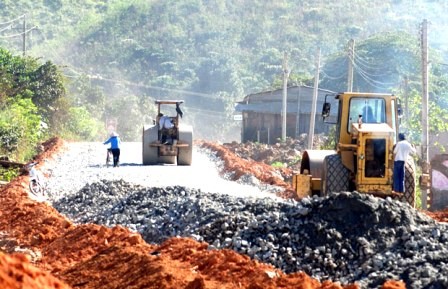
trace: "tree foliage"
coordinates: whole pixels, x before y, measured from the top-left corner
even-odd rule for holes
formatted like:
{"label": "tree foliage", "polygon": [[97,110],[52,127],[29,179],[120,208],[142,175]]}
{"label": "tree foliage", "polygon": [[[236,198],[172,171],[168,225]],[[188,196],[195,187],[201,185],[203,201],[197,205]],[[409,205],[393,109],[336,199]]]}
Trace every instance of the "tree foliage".
{"label": "tree foliage", "polygon": [[76,135],[77,140],[81,138],[87,140],[97,138],[98,128],[97,122],[83,107],[74,107],[66,96],[64,83],[61,72],[56,65],[48,61],[42,64],[36,58],[15,56],[5,49],[0,49],[0,89],[1,93],[0,104],[0,154],[6,155],[17,160],[26,160],[33,156],[37,143],[50,135]]}
{"label": "tree foliage", "polygon": [[30,158],[34,152],[34,148],[42,134],[45,133],[41,126],[41,119],[37,112],[37,107],[32,103],[31,99],[19,99],[19,100],[8,103],[3,110],[0,110],[0,154],[10,156],[18,160],[22,160]]}
{"label": "tree foliage", "polygon": [[[72,105],[85,107],[90,115],[103,122],[119,111],[118,105],[132,101],[139,105],[145,104],[146,110],[141,107],[132,111],[142,113],[133,117],[135,127],[126,126],[126,131],[137,131],[146,120],[146,114],[155,98],[179,98],[188,100],[185,104],[196,118],[200,111],[214,111],[218,108],[224,122],[232,118],[225,106],[249,94],[277,87],[281,78],[283,53],[288,52],[291,75],[290,83],[313,84],[317,47],[322,49],[321,88],[339,91],[347,89],[347,41],[355,38],[355,58],[359,56],[354,79],[354,90],[377,91],[400,91],[404,75],[413,80],[419,77],[419,24],[425,16],[431,17],[433,33],[446,30],[440,20],[445,18],[443,1],[429,1],[420,6],[412,0],[335,1],[321,0],[285,1],[260,1],[176,0],[156,1],[134,0],[99,1],[81,0],[75,2],[66,0],[38,1],[25,0],[21,1],[1,1],[0,10],[3,19],[14,19],[26,11],[34,13],[27,15],[27,23],[38,25],[40,29],[29,32],[34,36],[28,38],[29,54],[47,59],[64,66],[64,73],[73,80],[67,92],[55,85],[54,105],[65,103],[55,95],[70,97]],[[57,82],[61,76],[54,72],[51,65],[41,67],[41,72],[26,74],[28,68],[18,65],[13,68],[21,75],[14,75],[0,80],[7,92],[27,86],[34,76]],[[39,86],[20,92],[28,97],[32,92],[35,103],[42,98],[49,104],[49,89]],[[20,53],[22,38],[0,39],[0,44]],[[436,98],[447,86],[436,72],[437,80],[430,86]],[[432,35],[434,48],[446,54],[442,35]],[[60,120],[64,113],[48,110],[39,105],[40,112],[46,117],[55,112]],[[221,123],[212,121],[214,128],[209,131],[222,132]],[[20,17],[11,27],[17,29],[23,24]],[[198,131],[198,136],[219,137],[206,132]],[[442,105],[442,100],[436,100],[435,105]],[[188,121],[200,123],[197,118]],[[0,91],[0,102],[4,97]]]}
{"label": "tree foliage", "polygon": [[63,125],[62,131],[66,133],[64,137],[73,140],[83,141],[84,140],[99,140],[100,133],[103,128],[103,123],[96,119],[92,118],[88,110],[84,107],[70,107],[68,111],[67,117],[67,121]]}
{"label": "tree foliage", "polygon": [[32,97],[33,102],[39,109],[39,111],[45,121],[50,121],[52,115],[56,110],[61,109],[58,105],[58,99],[65,97],[65,89],[61,72],[56,65],[48,61],[41,65],[34,63],[37,61],[32,61],[33,67],[34,68],[29,74],[29,84],[28,89],[33,92]]}

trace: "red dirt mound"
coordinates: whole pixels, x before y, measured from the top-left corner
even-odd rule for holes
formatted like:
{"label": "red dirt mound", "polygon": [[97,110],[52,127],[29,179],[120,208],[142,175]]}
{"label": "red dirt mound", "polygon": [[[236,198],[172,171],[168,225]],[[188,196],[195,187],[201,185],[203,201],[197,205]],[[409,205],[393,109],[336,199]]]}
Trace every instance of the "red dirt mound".
{"label": "red dirt mound", "polygon": [[300,199],[301,197],[296,194],[290,183],[285,182],[281,175],[292,175],[292,170],[289,168],[276,168],[264,163],[240,158],[227,147],[213,142],[201,141],[196,144],[213,151],[224,161],[224,171],[233,173],[233,180],[237,180],[242,176],[246,174],[251,174],[262,182],[266,184],[278,186],[284,188],[284,192],[278,193],[278,197]]}
{"label": "red dirt mound", "polygon": [[14,288],[41,289],[60,289],[71,288],[50,274],[33,266],[25,255],[20,254],[10,255],[10,256],[0,253],[0,287],[6,289]]}

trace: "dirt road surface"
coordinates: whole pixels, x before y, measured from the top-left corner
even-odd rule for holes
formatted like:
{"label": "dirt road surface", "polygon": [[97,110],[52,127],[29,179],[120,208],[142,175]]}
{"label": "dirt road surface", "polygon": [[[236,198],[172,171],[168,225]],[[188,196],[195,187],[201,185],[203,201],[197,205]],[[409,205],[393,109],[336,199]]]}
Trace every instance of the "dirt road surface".
{"label": "dirt road surface", "polygon": [[106,155],[106,146],[101,143],[74,143],[68,144],[68,148],[63,155],[57,156],[42,169],[49,177],[49,189],[56,199],[60,194],[67,194],[79,191],[86,183],[95,182],[102,179],[107,180],[122,179],[129,182],[146,186],[160,187],[176,185],[200,189],[205,192],[224,193],[241,196],[256,196],[265,197],[274,195],[268,192],[268,187],[261,188],[224,179],[220,174],[220,167],[224,162],[214,155],[211,151],[195,147],[193,151],[193,161],[191,166],[180,166],[169,164],[161,164],[154,166],[142,166],[142,146],[140,142],[124,142],[121,149],[120,164],[119,168],[106,167],[105,163]]}

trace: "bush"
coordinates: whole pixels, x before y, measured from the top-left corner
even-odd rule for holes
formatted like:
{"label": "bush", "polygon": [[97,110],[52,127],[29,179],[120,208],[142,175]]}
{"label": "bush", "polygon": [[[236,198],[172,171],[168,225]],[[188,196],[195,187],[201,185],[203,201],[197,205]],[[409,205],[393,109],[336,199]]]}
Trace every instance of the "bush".
{"label": "bush", "polygon": [[43,134],[40,118],[37,114],[37,109],[30,99],[19,99],[11,101],[4,109],[0,111],[0,153],[18,161],[22,161],[28,159],[34,155],[35,151],[35,145]]}
{"label": "bush", "polygon": [[19,175],[19,170],[18,168],[14,168],[4,169],[0,168],[0,180],[5,181],[10,181]]}
{"label": "bush", "polygon": [[74,140],[91,141],[99,141],[99,133],[105,129],[102,123],[91,116],[87,109],[83,107],[73,107],[68,110],[67,120],[63,128],[62,134],[63,138]]}

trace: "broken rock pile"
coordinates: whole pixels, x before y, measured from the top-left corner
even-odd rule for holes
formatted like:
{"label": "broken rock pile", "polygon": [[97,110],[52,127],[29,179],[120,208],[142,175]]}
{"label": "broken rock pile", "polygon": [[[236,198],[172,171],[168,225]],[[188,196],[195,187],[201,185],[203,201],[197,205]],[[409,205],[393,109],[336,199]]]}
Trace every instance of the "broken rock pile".
{"label": "broken rock pile", "polygon": [[87,185],[76,194],[62,198],[53,204],[56,209],[77,223],[94,223],[109,226],[121,225],[140,233],[147,243],[159,243],[173,236],[191,237],[209,243],[209,249],[228,248],[275,266],[289,273],[303,270],[316,279],[339,281],[344,284],[357,282],[363,288],[377,288],[387,280],[403,280],[409,288],[448,288],[448,249],[445,245],[448,240],[447,226],[437,222],[407,205],[390,199],[382,199],[356,193],[342,193],[323,198],[306,198],[301,201],[252,198],[237,198],[232,196],[206,193],[199,190],[176,187],[157,188],[137,186],[123,181],[103,181]]}

